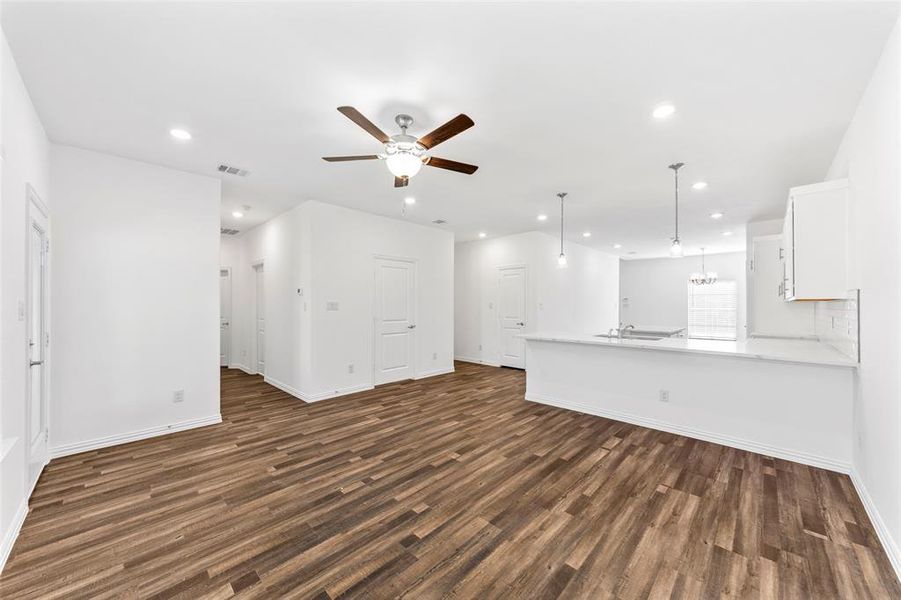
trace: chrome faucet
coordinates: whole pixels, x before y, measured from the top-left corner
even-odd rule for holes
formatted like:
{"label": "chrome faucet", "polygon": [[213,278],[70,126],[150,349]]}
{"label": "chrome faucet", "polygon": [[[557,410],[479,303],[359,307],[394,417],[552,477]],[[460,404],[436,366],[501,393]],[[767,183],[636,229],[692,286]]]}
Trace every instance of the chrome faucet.
{"label": "chrome faucet", "polygon": [[620,338],[622,338],[624,334],[627,330],[634,330],[635,328],[634,324],[630,324],[624,327],[623,327],[621,322],[618,332],[619,339]]}

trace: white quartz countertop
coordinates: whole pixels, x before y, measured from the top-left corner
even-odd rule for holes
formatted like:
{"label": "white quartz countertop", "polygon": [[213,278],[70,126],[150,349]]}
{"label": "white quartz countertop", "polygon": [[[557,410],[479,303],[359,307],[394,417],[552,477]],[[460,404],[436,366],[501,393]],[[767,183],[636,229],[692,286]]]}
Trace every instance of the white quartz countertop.
{"label": "white quartz countertop", "polygon": [[858,368],[858,363],[830,346],[814,340],[761,338],[757,338],[740,341],[726,341],[671,338],[656,340],[622,339],[611,339],[590,335],[544,332],[521,335],[526,340],[605,346],[636,350],[650,350],[731,356],[745,358],[854,368]]}

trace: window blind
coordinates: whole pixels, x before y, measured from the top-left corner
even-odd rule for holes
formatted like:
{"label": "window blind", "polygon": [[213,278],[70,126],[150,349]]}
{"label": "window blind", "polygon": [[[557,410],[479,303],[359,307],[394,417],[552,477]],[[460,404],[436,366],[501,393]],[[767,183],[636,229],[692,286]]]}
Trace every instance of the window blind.
{"label": "window blind", "polygon": [[737,340],[737,282],[726,280],[707,285],[696,285],[688,284],[688,337],[699,339],[728,340]]}

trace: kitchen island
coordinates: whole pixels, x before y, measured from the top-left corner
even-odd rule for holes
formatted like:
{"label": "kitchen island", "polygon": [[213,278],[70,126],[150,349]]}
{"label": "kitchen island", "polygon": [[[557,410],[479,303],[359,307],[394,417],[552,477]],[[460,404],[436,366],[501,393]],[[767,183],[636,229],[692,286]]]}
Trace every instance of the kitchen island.
{"label": "kitchen island", "polygon": [[829,346],[810,340],[754,339],[736,342],[667,338],[651,340],[550,333],[526,334],[527,400],[549,404],[847,473],[851,465],[854,392],[857,363]]}

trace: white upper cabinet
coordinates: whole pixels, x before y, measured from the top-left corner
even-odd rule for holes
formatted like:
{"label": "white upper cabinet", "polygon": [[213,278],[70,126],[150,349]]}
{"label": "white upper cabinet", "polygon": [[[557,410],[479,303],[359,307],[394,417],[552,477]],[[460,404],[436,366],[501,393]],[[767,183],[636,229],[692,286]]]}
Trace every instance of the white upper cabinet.
{"label": "white upper cabinet", "polygon": [[782,253],[784,274],[782,292],[784,299],[789,301],[839,299],[846,297],[848,292],[847,269],[848,239],[848,181],[844,179],[797,187],[790,190],[783,231],[783,244]]}

